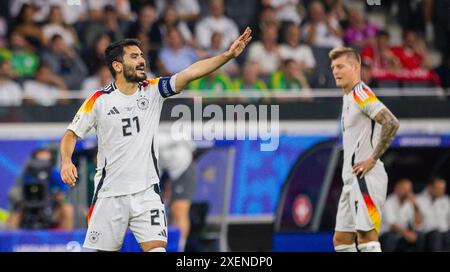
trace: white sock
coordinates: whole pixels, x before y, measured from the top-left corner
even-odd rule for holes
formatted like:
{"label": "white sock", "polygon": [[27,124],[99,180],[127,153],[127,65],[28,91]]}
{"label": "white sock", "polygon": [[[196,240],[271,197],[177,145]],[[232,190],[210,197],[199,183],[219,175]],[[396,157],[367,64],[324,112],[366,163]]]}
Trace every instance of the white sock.
{"label": "white sock", "polygon": [[373,241],[371,242],[370,242],[358,245],[358,249],[362,252],[382,252],[381,250],[381,246],[379,242]]}
{"label": "white sock", "polygon": [[149,252],[166,252],[166,249],[162,247],[157,247],[155,248],[154,248],[148,251]]}
{"label": "white sock", "polygon": [[335,251],[338,252],[357,252],[356,245],[354,242],[353,244],[347,245],[341,245],[335,246]]}

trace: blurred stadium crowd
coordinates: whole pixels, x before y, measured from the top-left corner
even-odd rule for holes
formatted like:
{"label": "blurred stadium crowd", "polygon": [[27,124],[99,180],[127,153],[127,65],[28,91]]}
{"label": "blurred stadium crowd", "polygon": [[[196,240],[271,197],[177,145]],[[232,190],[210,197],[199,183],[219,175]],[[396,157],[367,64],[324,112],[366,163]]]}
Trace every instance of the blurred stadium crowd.
{"label": "blurred stadium crowd", "polygon": [[194,90],[217,91],[260,90],[266,92],[285,90],[307,94],[321,88],[335,88],[334,82],[330,73],[327,55],[330,48],[343,45],[359,48],[364,60],[364,80],[374,87],[440,86],[450,88],[450,0],[424,0],[420,1],[383,0],[380,6],[371,6],[364,1],[344,0],[252,0],[241,1],[229,0],[147,0],[77,0],[55,1],[33,0],[7,0],[0,3],[0,104],[6,106],[20,105],[24,103],[48,106],[69,101],[56,99],[60,95],[83,91],[86,95],[111,81],[111,77],[104,63],[104,50],[110,42],[125,38],[138,38],[142,43],[142,48],[148,60],[148,76],[162,76],[175,73],[196,61],[224,51],[248,24],[253,30],[253,41],[243,56],[229,63],[209,77],[196,81],[189,87]]}

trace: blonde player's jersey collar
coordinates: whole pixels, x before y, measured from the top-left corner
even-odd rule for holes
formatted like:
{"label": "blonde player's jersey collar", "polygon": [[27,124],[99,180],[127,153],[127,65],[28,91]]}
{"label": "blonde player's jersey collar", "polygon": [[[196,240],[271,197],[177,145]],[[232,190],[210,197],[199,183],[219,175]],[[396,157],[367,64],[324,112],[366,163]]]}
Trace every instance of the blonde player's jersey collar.
{"label": "blonde player's jersey collar", "polygon": [[359,81],[359,82],[355,84],[352,88],[351,92],[350,93],[354,91],[356,91],[354,90],[361,87],[359,86],[364,86],[364,82],[363,81]]}

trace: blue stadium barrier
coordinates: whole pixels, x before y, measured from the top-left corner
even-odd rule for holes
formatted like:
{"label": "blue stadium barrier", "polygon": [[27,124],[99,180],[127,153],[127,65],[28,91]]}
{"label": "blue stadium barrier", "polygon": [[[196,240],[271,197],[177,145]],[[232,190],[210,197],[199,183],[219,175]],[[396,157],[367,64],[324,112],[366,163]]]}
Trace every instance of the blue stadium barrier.
{"label": "blue stadium barrier", "polygon": [[276,252],[334,252],[334,249],[332,241],[333,237],[333,232],[311,233],[306,233],[298,232],[296,233],[275,233],[273,236],[273,251]]}
{"label": "blue stadium barrier", "polygon": [[[0,252],[40,252],[44,251],[63,252],[93,251],[82,247],[86,233],[85,228],[72,231],[44,230],[35,231],[29,230],[7,231],[0,231]],[[180,229],[173,227],[168,227],[168,237],[167,252],[178,252],[178,247],[180,236]],[[133,234],[129,230],[125,237],[121,251],[124,252],[140,252],[141,250]]]}

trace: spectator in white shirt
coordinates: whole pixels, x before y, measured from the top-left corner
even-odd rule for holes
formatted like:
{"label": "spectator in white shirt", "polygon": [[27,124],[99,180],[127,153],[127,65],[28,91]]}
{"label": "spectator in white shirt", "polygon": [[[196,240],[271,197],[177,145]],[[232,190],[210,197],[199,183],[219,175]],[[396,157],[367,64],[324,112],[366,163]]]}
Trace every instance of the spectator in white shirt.
{"label": "spectator in white shirt", "polygon": [[26,4],[32,6],[35,12],[33,13],[32,17],[33,21],[38,22],[42,22],[47,16],[49,12],[50,5],[49,1],[43,0],[13,0],[15,1],[10,1],[10,14],[12,18],[14,18],[18,16],[23,5]]}
{"label": "spectator in white shirt", "polygon": [[48,51],[44,52],[41,59],[44,62],[51,68],[52,72],[59,75],[64,81],[67,87],[71,90],[79,90],[81,83],[81,79],[88,75],[88,68],[84,63],[81,58],[74,49],[67,45],[67,44],[61,36],[56,33],[51,39],[51,45]]}
{"label": "spectator in white shirt", "polygon": [[62,10],[60,7],[55,5],[50,8],[50,12],[48,17],[48,21],[43,27],[43,31],[45,36],[48,41],[56,34],[60,35],[69,46],[72,47],[78,42],[77,34],[73,28],[64,22]]}
{"label": "spectator in white shirt", "polygon": [[[213,33],[213,34],[211,38],[211,46],[204,52],[206,53],[201,52],[201,54],[206,56],[200,56],[200,58],[207,57],[212,57],[217,55],[223,52],[223,50],[221,46],[224,34],[217,32]],[[221,67],[219,70],[222,71],[231,76],[237,76],[239,72],[239,66],[236,60],[235,59],[231,59],[231,60]]]}
{"label": "spectator in white shirt", "polygon": [[278,19],[274,8],[270,6],[266,6],[268,7],[263,7],[259,13],[259,15],[254,24],[252,30],[252,36],[254,40],[260,40],[262,34],[269,25],[275,25],[279,30],[281,27],[281,23]]}
{"label": "spectator in white shirt", "polygon": [[412,189],[412,184],[411,180],[405,178],[397,181],[394,188],[394,192],[388,197],[384,206],[383,214],[382,227],[380,231],[380,239],[382,243],[383,251],[389,252],[398,251],[423,251],[423,236],[417,231],[422,222],[422,216],[415,199],[414,193]]}
{"label": "spectator in white shirt", "polygon": [[327,15],[325,11],[324,7],[322,3],[318,1],[315,1],[310,4],[309,8],[310,20],[304,27],[306,38],[307,43],[312,47],[327,48],[332,48],[339,47],[343,46],[343,32],[340,27],[338,21],[332,16]]}
{"label": "spectator in white shirt", "polygon": [[200,12],[200,6],[198,2],[198,0],[175,0],[174,3],[175,7],[179,14],[181,20],[189,22],[194,22],[199,18]]}
{"label": "spectator in white shirt", "polygon": [[[196,21],[199,17],[200,13],[200,6],[198,2],[198,0],[173,0],[171,4],[174,6],[179,16],[179,19],[186,22],[192,22]],[[158,15],[162,14],[164,10],[165,10],[167,6],[169,1],[165,0],[156,0],[155,3]]]}
{"label": "spectator in white shirt", "polygon": [[438,251],[448,251],[450,246],[449,242],[450,218],[450,202],[449,198],[446,194],[446,180],[440,177],[434,177],[424,191],[417,197],[417,201],[422,214],[423,214],[423,222],[421,230],[426,234],[426,250],[435,252]]}
{"label": "spectator in white shirt", "polygon": [[86,21],[88,18],[88,4],[86,1],[80,0],[68,0],[64,1],[58,0],[52,0],[52,5],[58,5],[61,9],[63,15],[63,19],[66,24],[71,25],[77,24],[77,23]]}
{"label": "spectator in white shirt", "polygon": [[159,27],[162,37],[165,39],[164,42],[167,43],[167,30],[170,28],[177,28],[182,35],[183,39],[187,45],[192,46],[196,46],[195,40],[189,28],[185,22],[180,20],[178,13],[174,6],[167,6],[163,13],[163,15],[159,23]]}
{"label": "spectator in white shirt", "polygon": [[289,24],[285,29],[284,35],[284,39],[285,43],[280,46],[280,53],[283,60],[289,59],[293,59],[298,62],[302,70],[308,72],[312,72],[316,65],[316,62],[313,53],[311,49],[308,45],[304,44],[300,44],[301,31],[300,27],[294,24]]}
{"label": "spectator in white shirt", "polygon": [[109,84],[113,79],[110,72],[108,68],[104,63],[103,65],[99,66],[95,74],[95,75],[88,77],[87,78],[83,80],[83,82],[81,86],[82,97],[88,97],[93,91],[98,90],[99,90]]}
{"label": "spectator in white shirt", "polygon": [[130,4],[128,0],[87,0],[89,8],[89,15],[91,19],[97,20],[101,20],[101,17],[103,17],[104,10],[106,6],[113,6],[117,12],[118,18],[122,20],[128,21],[132,19],[132,15],[131,8]]}
{"label": "spectator in white shirt", "polygon": [[0,17],[0,48],[6,47],[6,36],[8,32],[8,24],[7,24],[5,19],[1,16]]}
{"label": "spectator in white shirt", "polygon": [[20,85],[13,80],[14,76],[10,63],[7,61],[0,59],[0,106],[20,106],[22,103],[22,89]]}
{"label": "spectator in white shirt", "polygon": [[261,41],[257,41],[251,44],[248,52],[247,61],[252,62],[258,63],[261,70],[261,74],[264,76],[267,76],[273,73],[279,68],[281,59],[279,47],[277,42],[278,38],[278,28],[274,25],[268,25],[262,34]]}
{"label": "spectator in white shirt", "polygon": [[224,36],[222,48],[226,48],[239,36],[239,32],[238,28],[236,24],[233,20],[229,18],[224,15],[224,5],[223,0],[210,0],[209,5],[209,15],[203,19],[196,25],[195,32],[196,38],[199,45],[205,49],[210,48],[211,37],[214,32],[221,32]]}
{"label": "spectator in white shirt", "polygon": [[299,0],[262,0],[263,6],[269,6],[273,7],[276,11],[277,14],[277,18],[282,22],[290,23],[294,23],[298,25],[302,22],[301,21],[299,10]]}
{"label": "spectator in white shirt", "polygon": [[63,104],[67,103],[66,96],[68,92],[67,87],[64,82],[63,79],[52,72],[48,65],[41,63],[35,75],[35,79],[29,80],[24,81],[24,103],[33,105],[48,106],[52,106],[58,103]]}
{"label": "spectator in white shirt", "polygon": [[[21,7],[25,4],[29,4],[35,7],[36,12],[33,15],[33,20],[36,22],[43,22],[50,12],[51,6],[57,5],[57,6],[61,7],[65,23],[70,24],[74,24],[80,21],[84,21],[87,17],[87,11],[89,5],[86,0],[24,0],[15,0],[10,2],[10,11],[11,17],[15,17],[19,14]],[[104,1],[96,1],[97,3]]]}

